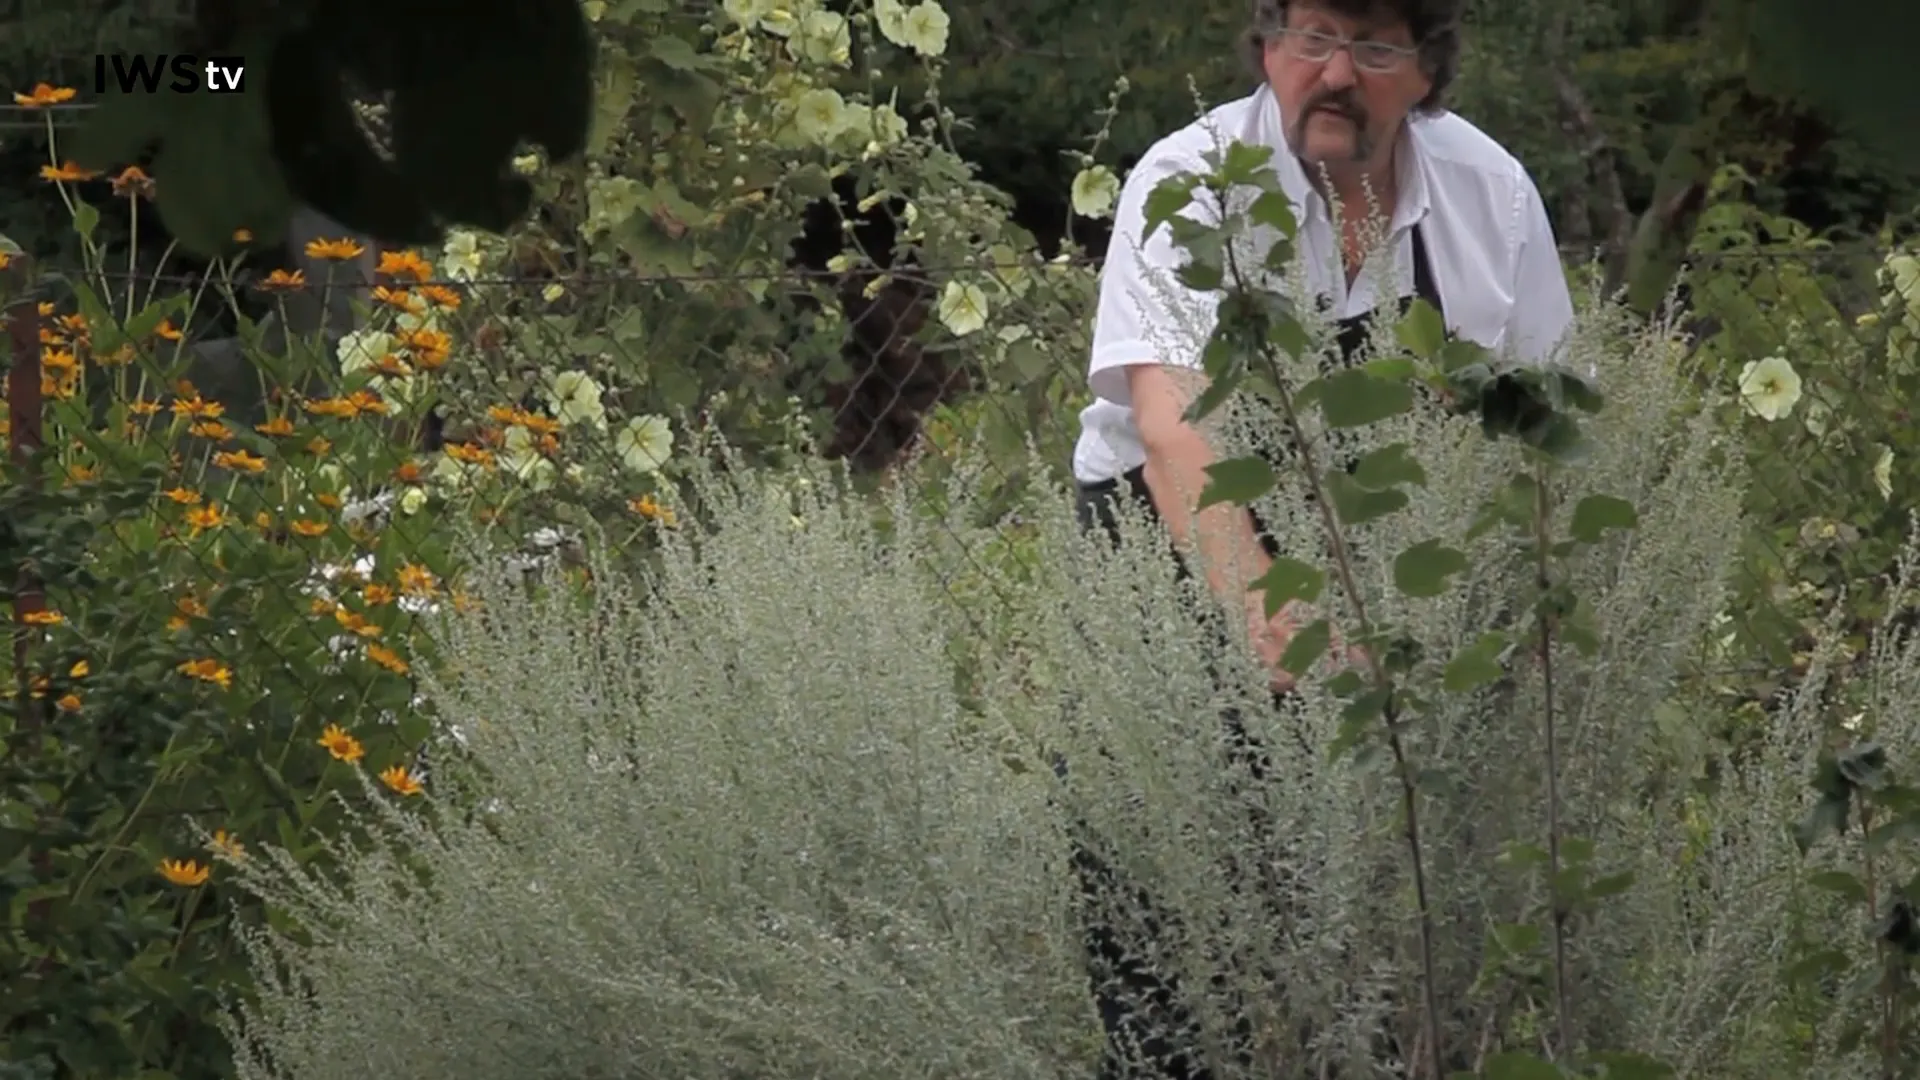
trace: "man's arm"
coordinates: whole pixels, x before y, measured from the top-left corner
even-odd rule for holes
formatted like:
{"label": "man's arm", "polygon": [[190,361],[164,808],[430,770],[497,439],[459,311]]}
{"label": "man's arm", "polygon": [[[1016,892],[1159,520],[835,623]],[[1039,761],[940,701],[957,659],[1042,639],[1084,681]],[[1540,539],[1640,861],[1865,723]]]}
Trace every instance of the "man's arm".
{"label": "man's arm", "polygon": [[1506,336],[1506,344],[1521,363],[1538,364],[1548,361],[1563,343],[1574,316],[1566,275],[1544,204],[1532,180],[1522,174],[1523,191],[1518,226],[1519,237],[1513,293],[1515,301]]}
{"label": "man's arm", "polygon": [[1224,603],[1247,603],[1249,585],[1265,573],[1271,562],[1258,540],[1251,514],[1242,506],[1221,503],[1202,510],[1195,509],[1208,480],[1206,468],[1219,459],[1207,434],[1185,419],[1185,411],[1206,385],[1205,375],[1189,369],[1142,363],[1126,369],[1138,429],[1147,452],[1145,479],[1156,509],[1180,549],[1198,554],[1210,588]]}

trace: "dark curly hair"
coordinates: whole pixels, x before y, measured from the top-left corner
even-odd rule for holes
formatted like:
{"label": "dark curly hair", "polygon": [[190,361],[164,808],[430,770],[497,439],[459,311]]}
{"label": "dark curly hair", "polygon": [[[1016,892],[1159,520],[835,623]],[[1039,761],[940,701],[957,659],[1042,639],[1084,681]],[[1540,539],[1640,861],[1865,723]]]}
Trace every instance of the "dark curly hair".
{"label": "dark curly hair", "polygon": [[[1407,24],[1420,50],[1420,60],[1433,88],[1414,108],[1427,114],[1445,110],[1445,94],[1457,73],[1460,50],[1459,18],[1463,0],[1297,0],[1353,19],[1380,16],[1401,19]],[[1252,0],[1252,22],[1242,41],[1242,52],[1250,73],[1264,84],[1266,77],[1264,54],[1268,38],[1284,26],[1290,4],[1296,0]]]}

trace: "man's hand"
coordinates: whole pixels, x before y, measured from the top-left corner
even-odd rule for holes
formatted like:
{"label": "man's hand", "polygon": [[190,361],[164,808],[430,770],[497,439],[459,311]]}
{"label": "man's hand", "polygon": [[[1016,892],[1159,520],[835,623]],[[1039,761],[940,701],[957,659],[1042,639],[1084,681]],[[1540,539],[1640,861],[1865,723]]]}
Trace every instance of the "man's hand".
{"label": "man's hand", "polygon": [[[1246,611],[1249,636],[1258,657],[1270,673],[1270,688],[1279,694],[1291,691],[1296,685],[1295,677],[1280,666],[1280,660],[1296,632],[1313,621],[1313,613],[1296,603],[1289,603],[1270,619],[1265,614],[1265,597],[1257,591],[1248,594]],[[1357,647],[1348,647],[1336,633],[1326,655],[1339,658],[1343,666],[1366,670],[1370,662],[1365,652]]]}
{"label": "man's hand", "polygon": [[1295,687],[1295,678],[1280,666],[1280,660],[1294,635],[1303,624],[1298,618],[1301,613],[1296,604],[1288,604],[1270,619],[1265,612],[1265,596],[1256,591],[1249,593],[1246,610],[1250,640],[1257,656],[1270,674],[1270,688],[1276,693],[1286,693]]}

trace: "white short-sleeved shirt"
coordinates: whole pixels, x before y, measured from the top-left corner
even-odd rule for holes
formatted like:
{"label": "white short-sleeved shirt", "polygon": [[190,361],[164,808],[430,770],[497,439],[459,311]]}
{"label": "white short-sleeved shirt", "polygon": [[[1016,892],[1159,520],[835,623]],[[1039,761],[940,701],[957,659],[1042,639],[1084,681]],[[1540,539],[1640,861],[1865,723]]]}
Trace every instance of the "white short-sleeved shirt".
{"label": "white short-sleeved shirt", "polygon": [[[1364,268],[1349,290],[1329,207],[1286,144],[1278,100],[1267,86],[1243,98],[1226,104],[1152,146],[1126,178],[1116,207],[1114,229],[1100,278],[1089,371],[1095,402],[1083,410],[1074,460],[1075,479],[1087,484],[1113,479],[1145,463],[1145,453],[1132,413],[1125,368],[1149,362],[1197,369],[1217,311],[1218,295],[1187,290],[1173,275],[1183,257],[1164,225],[1142,243],[1145,198],[1161,180],[1178,173],[1211,171],[1202,156],[1236,141],[1274,149],[1273,166],[1299,220],[1296,276],[1320,294],[1330,318],[1345,319],[1376,309],[1374,267]],[[1499,144],[1464,119],[1447,113],[1408,117],[1399,165],[1399,196],[1382,251],[1391,253],[1403,296],[1412,292],[1412,226],[1419,225],[1450,332],[1525,361],[1545,360],[1562,340],[1573,318],[1571,299],[1542,199],[1522,165]],[[1199,219],[1217,215],[1218,209],[1197,202],[1184,213]]]}

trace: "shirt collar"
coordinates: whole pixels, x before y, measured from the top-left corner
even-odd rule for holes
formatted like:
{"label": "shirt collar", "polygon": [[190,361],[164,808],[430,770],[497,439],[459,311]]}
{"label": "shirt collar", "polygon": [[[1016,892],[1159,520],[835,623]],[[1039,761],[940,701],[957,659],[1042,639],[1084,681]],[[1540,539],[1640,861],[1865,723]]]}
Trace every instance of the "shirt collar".
{"label": "shirt collar", "polygon": [[[1261,112],[1261,133],[1266,144],[1274,149],[1275,168],[1283,189],[1290,199],[1308,215],[1331,221],[1330,206],[1308,179],[1304,164],[1290,151],[1278,98],[1269,88],[1263,86],[1264,107]],[[1410,114],[1401,128],[1395,162],[1399,195],[1390,229],[1394,233],[1423,221],[1432,204],[1422,149],[1422,117]]]}

